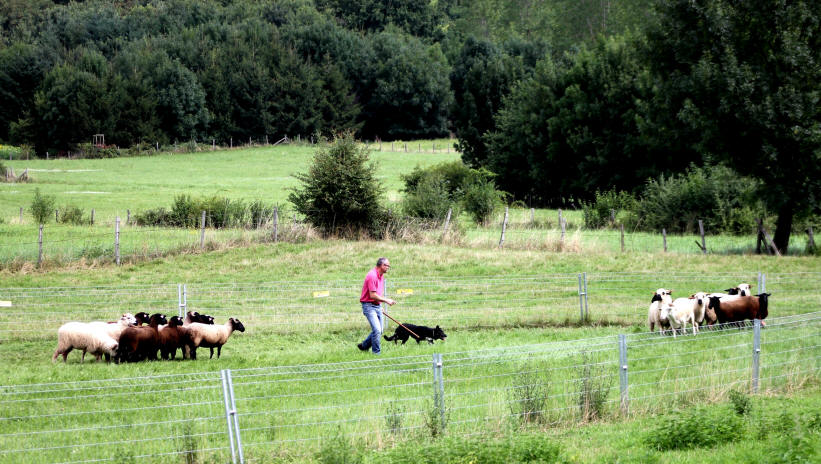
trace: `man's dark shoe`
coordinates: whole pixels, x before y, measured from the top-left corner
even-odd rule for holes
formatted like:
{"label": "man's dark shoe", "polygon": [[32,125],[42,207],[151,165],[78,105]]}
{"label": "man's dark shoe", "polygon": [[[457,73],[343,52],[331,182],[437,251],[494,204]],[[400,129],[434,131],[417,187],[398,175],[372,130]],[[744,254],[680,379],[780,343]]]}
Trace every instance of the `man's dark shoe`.
{"label": "man's dark shoe", "polygon": [[360,351],[365,351],[369,348],[363,347],[365,346],[361,343],[359,343],[358,342],[357,347]]}

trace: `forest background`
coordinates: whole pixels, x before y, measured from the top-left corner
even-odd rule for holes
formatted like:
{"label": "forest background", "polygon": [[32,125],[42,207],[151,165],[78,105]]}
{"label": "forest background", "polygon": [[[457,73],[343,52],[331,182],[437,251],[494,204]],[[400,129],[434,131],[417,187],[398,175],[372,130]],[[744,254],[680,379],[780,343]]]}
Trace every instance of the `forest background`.
{"label": "forest background", "polygon": [[800,1],[791,2],[716,0],[475,0],[378,0],[196,1],[93,1],[1,0],[0,17],[0,141],[22,146],[19,156],[102,152],[88,149],[93,134],[105,134],[105,144],[129,148],[129,153],[147,153],[160,144],[214,141],[226,145],[239,141],[284,136],[312,139],[348,130],[365,140],[404,140],[453,136],[467,166],[488,168],[509,200],[536,206],[573,206],[595,199],[598,191],[638,193],[650,180],[725,165],[756,187],[756,201],[776,216],[774,242],[785,252],[796,221],[818,216],[821,191],[821,58],[821,3]]}

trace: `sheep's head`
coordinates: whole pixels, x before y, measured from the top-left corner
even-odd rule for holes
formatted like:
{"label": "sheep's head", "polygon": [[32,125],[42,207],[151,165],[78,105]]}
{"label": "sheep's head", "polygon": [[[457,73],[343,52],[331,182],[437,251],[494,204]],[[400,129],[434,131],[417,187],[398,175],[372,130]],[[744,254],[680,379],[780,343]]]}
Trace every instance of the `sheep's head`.
{"label": "sheep's head", "polygon": [[698,292],[690,296],[691,299],[695,299],[697,304],[701,306],[704,305],[705,301],[707,297],[706,293],[702,292]]}
{"label": "sheep's head", "polygon": [[183,324],[183,319],[178,316],[172,316],[168,321],[168,325],[169,327],[173,327],[182,326]]}
{"label": "sheep's head", "polygon": [[765,319],[768,315],[768,297],[772,294],[766,293],[763,293],[756,295],[759,299],[759,304],[758,319]]}
{"label": "sheep's head", "polygon": [[194,319],[195,322],[199,322],[204,324],[213,325],[214,323],[214,317],[210,315],[202,314],[197,314],[196,319]]}
{"label": "sheep's head", "polygon": [[157,325],[168,324],[168,322],[167,317],[163,314],[159,313],[155,313],[150,316],[149,320],[149,324],[152,325]]}
{"label": "sheep's head", "polygon": [[738,292],[739,295],[744,296],[750,296],[751,294],[751,285],[746,283],[740,283],[736,288]]}
{"label": "sheep's head", "polygon": [[229,319],[232,325],[232,330],[242,332],[246,331],[244,326],[239,319],[231,318]]}
{"label": "sheep's head", "polygon": [[130,325],[132,326],[137,324],[137,320],[135,316],[130,313],[124,313],[121,317],[119,321],[121,324],[126,325]]}
{"label": "sheep's head", "polygon": [[135,314],[136,324],[134,325],[139,325],[149,323],[150,317],[148,313],[144,312],[139,312]]}
{"label": "sheep's head", "polygon": [[709,296],[708,310],[712,310],[715,311],[719,309],[720,309],[720,298],[716,296]]}

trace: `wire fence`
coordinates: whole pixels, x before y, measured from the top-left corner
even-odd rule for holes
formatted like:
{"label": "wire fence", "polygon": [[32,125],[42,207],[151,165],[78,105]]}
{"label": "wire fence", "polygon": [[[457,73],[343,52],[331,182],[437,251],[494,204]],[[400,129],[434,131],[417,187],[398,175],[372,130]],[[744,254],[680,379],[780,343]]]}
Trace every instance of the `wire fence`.
{"label": "wire fence", "polygon": [[[449,329],[483,327],[522,327],[590,322],[629,325],[646,324],[648,307],[656,288],[673,289],[673,297],[686,297],[699,291],[719,292],[743,282],[752,284],[754,294],[768,291],[770,317],[802,314],[821,307],[821,297],[816,284],[821,277],[819,272],[795,273],[637,273],[584,273],[506,276],[465,276],[448,278],[406,279],[388,279],[385,292],[399,304],[385,310],[400,321]],[[361,328],[361,312],[358,301],[362,283],[359,279],[322,282],[304,281],[287,281],[256,283],[208,283],[82,287],[0,288],[0,336],[0,340],[53,338],[60,325],[70,321],[115,320],[124,312],[162,312],[169,316],[194,311],[214,316],[219,324],[231,317],[239,318],[248,330],[275,333],[307,332]],[[390,331],[392,322],[387,320],[385,330]]]}
{"label": "wire fence", "polygon": [[[41,228],[32,224],[22,224],[22,208],[20,224],[6,227],[8,237],[0,242],[0,264],[18,262],[40,264],[44,261],[67,262],[90,260],[119,263],[190,251],[207,251],[227,246],[246,245],[251,243],[290,242],[320,239],[320,233],[291,211],[244,219],[245,227],[212,228],[209,221],[203,221],[200,228],[188,228],[136,226],[127,218],[98,221],[95,225],[75,226],[64,224],[50,224]],[[747,235],[700,235],[634,232],[606,229],[588,230],[579,225],[572,229],[565,229],[566,219],[553,220],[545,217],[541,211],[538,219],[525,209],[513,209],[508,220],[499,219],[487,226],[457,223],[457,219],[441,221],[406,218],[398,218],[390,224],[385,234],[389,239],[413,243],[453,243],[476,248],[501,248],[555,251],[664,252],[684,254],[749,254],[757,252],[757,234],[752,231]],[[794,234],[791,238],[790,254],[805,254],[815,246],[809,236]],[[760,251],[769,252],[765,244]]]}
{"label": "wire fence", "polygon": [[423,440],[442,435],[468,435],[500,433],[522,427],[560,427],[604,419],[659,413],[683,406],[724,400],[730,390],[752,393],[791,392],[818,381],[821,368],[821,312],[768,319],[766,326],[721,326],[674,338],[649,332],[502,348],[336,363],[280,366],[175,375],[0,386],[0,463],[175,462],[261,462],[312,455],[327,444],[341,439],[361,447],[382,448],[407,440]]}

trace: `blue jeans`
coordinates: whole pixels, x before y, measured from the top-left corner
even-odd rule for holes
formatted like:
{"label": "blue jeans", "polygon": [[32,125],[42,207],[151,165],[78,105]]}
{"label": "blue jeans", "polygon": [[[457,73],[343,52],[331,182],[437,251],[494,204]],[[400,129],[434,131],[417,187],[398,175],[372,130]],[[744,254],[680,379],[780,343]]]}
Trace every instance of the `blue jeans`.
{"label": "blue jeans", "polygon": [[372,330],[370,334],[366,337],[362,344],[365,349],[371,348],[374,354],[380,354],[381,350],[382,320],[382,313],[380,305],[371,303],[362,303],[362,310],[370,325]]}

